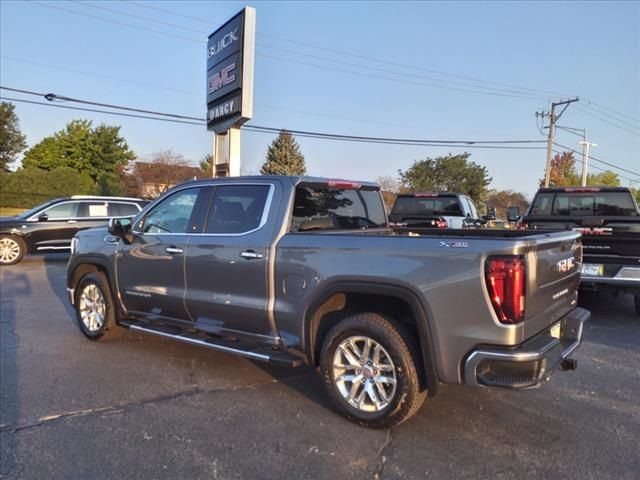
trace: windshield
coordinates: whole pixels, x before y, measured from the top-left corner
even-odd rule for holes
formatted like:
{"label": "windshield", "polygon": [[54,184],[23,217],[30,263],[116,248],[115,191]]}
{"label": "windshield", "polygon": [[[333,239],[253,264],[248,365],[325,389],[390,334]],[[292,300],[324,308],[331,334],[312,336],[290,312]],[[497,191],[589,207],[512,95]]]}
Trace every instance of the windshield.
{"label": "windshield", "polygon": [[393,208],[392,214],[399,215],[438,215],[461,216],[462,211],[457,197],[398,197]]}
{"label": "windshield", "polygon": [[55,199],[45,203],[37,206],[18,215],[17,216],[17,217],[22,219],[26,219],[30,217],[39,211],[49,206],[54,203]]}
{"label": "windshield", "polygon": [[386,220],[383,203],[379,192],[375,190],[362,190],[297,187],[296,192],[291,231],[296,232],[302,232],[320,230],[365,229],[367,228],[386,227]]}
{"label": "windshield", "polygon": [[539,193],[534,200],[530,215],[584,216],[639,216],[629,192],[560,192],[558,193]]}

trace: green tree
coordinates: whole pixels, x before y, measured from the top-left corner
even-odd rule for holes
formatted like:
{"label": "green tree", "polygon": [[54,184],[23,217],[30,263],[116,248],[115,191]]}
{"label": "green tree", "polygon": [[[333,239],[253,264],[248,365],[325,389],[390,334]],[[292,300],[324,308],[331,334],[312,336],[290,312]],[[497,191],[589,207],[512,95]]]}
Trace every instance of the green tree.
{"label": "green tree", "polygon": [[15,161],[19,153],[26,148],[25,136],[21,132],[19,126],[19,120],[15,112],[15,106],[7,102],[0,102],[0,170],[5,171],[9,171],[9,165]]}
{"label": "green tree", "polygon": [[54,198],[63,197],[79,194],[94,194],[94,184],[91,178],[86,174],[80,173],[69,167],[60,167],[49,171],[38,169],[21,169],[12,173],[0,172],[0,197],[3,206],[29,208]]}
{"label": "green tree", "polygon": [[122,196],[125,190],[125,185],[122,176],[116,173],[105,172],[99,175],[96,183],[95,192],[97,195],[112,196]]}
{"label": "green tree", "polygon": [[470,154],[465,153],[456,155],[448,155],[435,158],[428,158],[414,162],[412,166],[405,171],[398,170],[402,183],[408,190],[413,192],[428,191],[436,192],[443,191],[463,193],[469,195],[478,205],[484,201],[488,192],[488,186],[492,180],[489,176],[486,167],[481,166],[469,160]]}
{"label": "green tree", "polygon": [[130,150],[124,138],[120,136],[120,127],[101,124],[93,129],[91,120],[75,120],[68,123],[64,130],[57,132],[52,136],[47,137],[25,153],[22,165],[24,169],[35,168],[49,171],[61,167],[69,167],[81,173],[86,173],[95,183],[102,174],[115,173],[136,157],[134,153]]}
{"label": "green tree", "polygon": [[588,174],[587,185],[615,186],[620,186],[621,184],[619,176],[616,173],[609,170],[607,170],[597,174]]}
{"label": "green tree", "polygon": [[199,164],[200,168],[204,175],[208,176],[212,176],[213,172],[212,167],[213,169],[213,155],[211,154],[206,154],[201,159]]}
{"label": "green tree", "polygon": [[269,147],[267,153],[266,160],[261,169],[261,174],[266,175],[305,175],[307,170],[304,157],[301,152],[300,148],[293,135],[283,129]]}

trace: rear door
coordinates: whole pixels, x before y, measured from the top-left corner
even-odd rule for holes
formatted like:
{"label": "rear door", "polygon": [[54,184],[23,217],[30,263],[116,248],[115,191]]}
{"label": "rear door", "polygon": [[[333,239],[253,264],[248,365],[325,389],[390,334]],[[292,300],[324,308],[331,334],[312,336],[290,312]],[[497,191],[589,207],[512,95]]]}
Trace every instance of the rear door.
{"label": "rear door", "polygon": [[126,243],[120,240],[116,255],[116,267],[119,289],[124,304],[128,311],[134,315],[153,319],[164,318],[189,320],[184,303],[185,284],[184,274],[185,253],[189,237],[194,232],[200,231],[202,227],[199,214],[209,192],[208,187],[202,186],[194,186],[180,189],[169,194],[151,209],[133,226],[131,242]]}
{"label": "rear door", "polygon": [[85,200],[78,203],[78,215],[74,224],[75,232],[85,229],[107,225],[109,216],[108,213],[108,203],[103,200]]}
{"label": "rear door", "polygon": [[271,206],[277,204],[276,186],[268,183],[250,183],[246,184],[224,184],[216,187],[208,212],[204,232],[192,237],[188,246],[188,253],[185,264],[186,292],[185,300],[189,315],[202,329],[223,333],[240,332],[270,338],[275,334],[268,317],[268,263],[271,252],[269,248],[275,223]]}

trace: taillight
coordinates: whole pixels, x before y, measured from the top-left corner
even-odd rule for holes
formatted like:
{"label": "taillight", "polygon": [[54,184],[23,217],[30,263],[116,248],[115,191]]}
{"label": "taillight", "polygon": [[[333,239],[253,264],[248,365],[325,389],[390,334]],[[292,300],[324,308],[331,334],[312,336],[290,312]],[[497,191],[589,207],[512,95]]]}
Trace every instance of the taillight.
{"label": "taillight", "polygon": [[439,228],[443,229],[448,228],[448,222],[444,219],[437,219],[435,223],[436,227]]}
{"label": "taillight", "polygon": [[487,259],[485,271],[485,277],[489,295],[495,312],[500,322],[507,324],[516,324],[524,319],[526,291],[525,293],[526,270],[524,256],[500,256]]}

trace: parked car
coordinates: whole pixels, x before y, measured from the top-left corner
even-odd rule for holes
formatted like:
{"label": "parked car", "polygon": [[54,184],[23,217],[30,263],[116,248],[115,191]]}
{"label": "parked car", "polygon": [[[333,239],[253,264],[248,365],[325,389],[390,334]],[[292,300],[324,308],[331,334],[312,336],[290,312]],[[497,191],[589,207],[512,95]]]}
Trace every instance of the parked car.
{"label": "parked car", "polygon": [[437,192],[439,193],[410,193],[398,195],[389,216],[389,221],[392,227],[412,229],[421,228],[476,228],[486,224],[486,219],[481,218],[472,199],[466,195],[455,193]]}
{"label": "parked car", "polygon": [[78,231],[107,224],[109,219],[115,217],[131,217],[139,213],[148,201],[133,198],[93,196],[74,196],[69,198],[59,198],[45,203],[14,217],[0,217],[0,265],[10,265],[20,262],[25,254],[61,250],[69,250],[72,238]]}
{"label": "parked car", "polygon": [[576,306],[582,250],[579,233],[432,229],[425,235],[402,235],[390,230],[377,184],[307,177],[261,176],[190,181],[172,189],[132,220],[112,219],[109,228],[85,230],[75,236],[67,271],[67,287],[80,329],[91,341],[117,337],[123,327],[276,364],[294,366],[304,363],[320,369],[328,395],[348,418],[368,427],[394,426],[415,414],[428,394],[434,397],[440,383],[515,389],[539,386],[557,369],[574,369],[577,363],[569,357],[579,345],[589,312]]}
{"label": "parked car", "polygon": [[[581,267],[582,279],[581,288],[586,290],[607,289],[617,292],[627,292],[634,295],[636,313],[640,316],[640,210],[630,190],[623,187],[567,187],[563,188],[543,188],[538,191],[532,203],[520,221],[519,228],[551,230],[572,230],[581,233],[584,253],[584,262]],[[514,216],[519,213],[514,211]]]}

